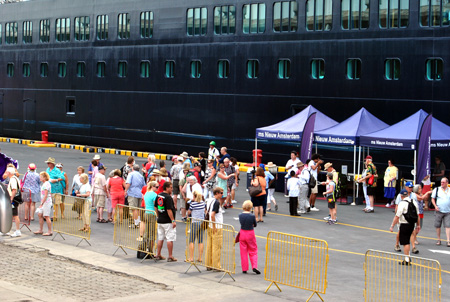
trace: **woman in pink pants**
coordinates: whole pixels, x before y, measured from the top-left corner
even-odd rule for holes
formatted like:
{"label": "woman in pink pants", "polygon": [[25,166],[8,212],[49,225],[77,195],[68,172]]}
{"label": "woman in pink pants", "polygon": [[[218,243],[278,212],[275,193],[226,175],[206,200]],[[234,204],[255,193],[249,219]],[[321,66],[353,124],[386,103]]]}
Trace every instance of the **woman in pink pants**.
{"label": "woman in pink pants", "polygon": [[258,251],[254,229],[257,225],[255,216],[250,212],[253,207],[252,201],[248,200],[243,203],[243,208],[244,212],[239,215],[239,219],[241,226],[239,241],[240,245],[241,264],[243,273],[246,274],[249,266],[248,261],[248,257],[250,260],[253,272],[260,275],[260,272],[257,268],[258,258],[257,253],[257,249]]}

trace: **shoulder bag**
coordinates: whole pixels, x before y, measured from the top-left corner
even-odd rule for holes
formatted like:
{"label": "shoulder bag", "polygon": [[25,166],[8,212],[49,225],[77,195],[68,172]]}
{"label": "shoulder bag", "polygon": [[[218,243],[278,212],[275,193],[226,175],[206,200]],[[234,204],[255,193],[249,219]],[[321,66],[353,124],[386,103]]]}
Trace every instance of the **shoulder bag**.
{"label": "shoulder bag", "polygon": [[256,186],[251,185],[248,190],[249,190],[249,194],[251,197],[255,197],[260,194],[262,193],[262,189],[258,179],[258,185]]}

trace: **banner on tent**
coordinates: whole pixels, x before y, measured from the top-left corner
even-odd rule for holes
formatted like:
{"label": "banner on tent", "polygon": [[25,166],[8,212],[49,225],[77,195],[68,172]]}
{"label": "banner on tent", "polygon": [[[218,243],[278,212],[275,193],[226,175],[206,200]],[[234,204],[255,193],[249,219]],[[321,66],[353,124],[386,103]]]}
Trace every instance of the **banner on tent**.
{"label": "banner on tent", "polygon": [[301,143],[300,157],[301,161],[305,163],[307,159],[310,159],[312,154],[312,146],[314,139],[314,128],[316,116],[316,113],[312,113],[309,117],[304,127],[303,132]]}
{"label": "banner on tent", "polygon": [[417,179],[419,182],[424,179],[428,175],[430,175],[431,171],[430,166],[431,164],[430,159],[431,137],[432,119],[432,115],[430,114],[423,123],[419,138],[418,148],[417,169]]}
{"label": "banner on tent", "polygon": [[288,141],[294,140],[298,140],[299,142],[301,133],[285,133],[277,131],[265,131],[257,130],[256,133],[258,139],[269,139],[286,140],[290,140]]}

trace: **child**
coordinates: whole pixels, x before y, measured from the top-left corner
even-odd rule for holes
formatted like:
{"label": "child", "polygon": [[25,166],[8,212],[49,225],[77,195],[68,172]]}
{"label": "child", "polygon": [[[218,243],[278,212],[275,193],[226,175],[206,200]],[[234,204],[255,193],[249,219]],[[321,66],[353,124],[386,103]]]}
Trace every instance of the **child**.
{"label": "child", "polygon": [[326,190],[327,191],[323,193],[323,195],[326,199],[328,201],[328,205],[329,211],[331,217],[328,221],[327,223],[331,225],[332,224],[336,224],[336,212],[335,201],[336,203],[335,196],[335,192],[336,184],[333,180],[333,173],[328,171],[327,175]]}
{"label": "child", "polygon": [[294,170],[291,170],[290,175],[290,177],[287,182],[287,188],[289,192],[289,201],[290,215],[293,216],[301,216],[301,215],[297,213],[298,200],[299,192],[299,183],[298,179]]}

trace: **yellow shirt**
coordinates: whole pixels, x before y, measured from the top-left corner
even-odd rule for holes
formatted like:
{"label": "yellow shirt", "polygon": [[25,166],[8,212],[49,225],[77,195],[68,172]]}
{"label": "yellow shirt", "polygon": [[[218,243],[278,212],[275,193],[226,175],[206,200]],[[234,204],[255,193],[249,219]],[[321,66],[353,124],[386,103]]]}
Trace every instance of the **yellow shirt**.
{"label": "yellow shirt", "polygon": [[393,180],[391,186],[389,186],[389,183],[391,179],[399,177],[398,176],[398,168],[394,166],[390,167],[388,166],[385,172],[384,179],[384,187],[395,187],[396,185],[396,180]]}

